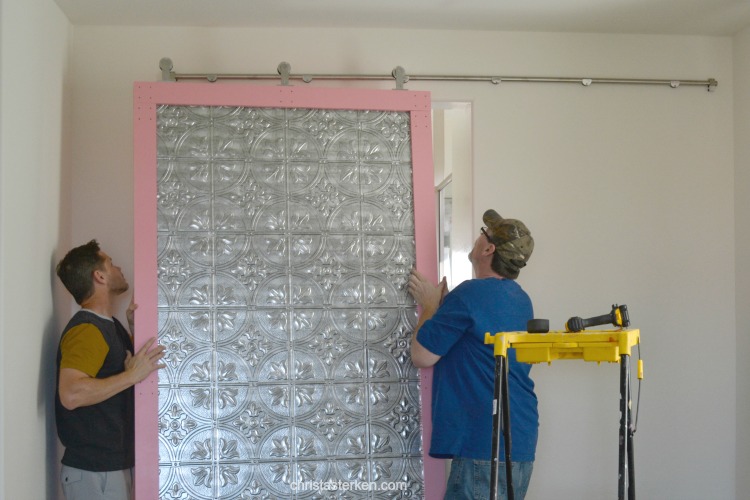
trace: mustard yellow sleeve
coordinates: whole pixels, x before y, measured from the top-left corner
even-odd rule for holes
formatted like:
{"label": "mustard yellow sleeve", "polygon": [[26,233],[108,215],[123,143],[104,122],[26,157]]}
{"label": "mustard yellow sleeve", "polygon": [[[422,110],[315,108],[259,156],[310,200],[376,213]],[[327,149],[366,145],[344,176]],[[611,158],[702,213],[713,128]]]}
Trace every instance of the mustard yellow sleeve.
{"label": "mustard yellow sleeve", "polygon": [[61,351],[62,355],[60,368],[72,368],[83,372],[92,377],[96,377],[104,362],[109,350],[108,346],[99,329],[92,324],[81,324],[70,329],[63,337],[61,344]]}

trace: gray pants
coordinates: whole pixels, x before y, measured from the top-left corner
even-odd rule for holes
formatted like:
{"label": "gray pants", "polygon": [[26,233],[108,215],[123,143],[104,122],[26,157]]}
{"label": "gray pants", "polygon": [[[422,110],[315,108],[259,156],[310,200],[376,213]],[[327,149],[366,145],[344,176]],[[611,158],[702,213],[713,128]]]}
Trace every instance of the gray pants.
{"label": "gray pants", "polygon": [[132,469],[106,472],[91,472],[63,465],[61,471],[61,483],[66,500],[129,500],[133,499],[132,482]]}

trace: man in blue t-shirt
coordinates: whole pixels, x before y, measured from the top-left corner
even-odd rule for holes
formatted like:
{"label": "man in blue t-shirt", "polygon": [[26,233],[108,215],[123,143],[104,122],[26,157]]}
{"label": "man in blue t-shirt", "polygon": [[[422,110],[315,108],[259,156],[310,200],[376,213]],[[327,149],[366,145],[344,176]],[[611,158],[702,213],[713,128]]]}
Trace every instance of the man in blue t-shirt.
{"label": "man in blue t-shirt", "polygon": [[[434,366],[432,393],[432,436],[429,455],[438,458],[452,458],[445,500],[489,498],[492,436],[494,373],[495,363],[493,347],[484,344],[485,332],[525,331],[527,322],[533,315],[532,300],[515,280],[533,252],[534,242],[528,229],[520,220],[502,218],[495,210],[487,210],[483,216],[484,224],[469,256],[475,278],[462,283],[448,294],[445,278],[437,286],[415,270],[409,280],[409,291],[422,308],[411,344],[411,354],[414,365],[421,368]],[[508,349],[510,413],[512,437],[511,452],[515,498],[522,500],[526,493],[532,472],[538,433],[537,401],[533,382],[529,376],[531,365],[517,362],[514,349]],[[506,495],[505,473],[499,475],[501,494]],[[505,457],[502,442],[499,457]]]}

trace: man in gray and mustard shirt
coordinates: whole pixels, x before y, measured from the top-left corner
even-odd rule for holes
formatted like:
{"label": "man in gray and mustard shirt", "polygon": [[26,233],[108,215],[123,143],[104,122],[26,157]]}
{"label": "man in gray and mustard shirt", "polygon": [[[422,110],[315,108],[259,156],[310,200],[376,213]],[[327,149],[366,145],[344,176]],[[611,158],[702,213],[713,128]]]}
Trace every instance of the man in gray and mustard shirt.
{"label": "man in gray and mustard shirt", "polygon": [[135,355],[133,346],[134,312],[137,306],[131,302],[127,312],[130,334],[113,315],[117,298],[130,288],[120,268],[112,264],[112,260],[94,239],[87,244],[74,248],[59,263],[56,270],[60,279],[82,309],[73,316],[62,334],[57,356],[58,378],[56,401],[56,420],[59,437],[66,449],[62,461],[61,482],[67,500],[132,499],[132,469],[134,465],[134,386],[163,365],[159,363],[164,354],[163,345],[152,348],[156,338],[151,338]]}

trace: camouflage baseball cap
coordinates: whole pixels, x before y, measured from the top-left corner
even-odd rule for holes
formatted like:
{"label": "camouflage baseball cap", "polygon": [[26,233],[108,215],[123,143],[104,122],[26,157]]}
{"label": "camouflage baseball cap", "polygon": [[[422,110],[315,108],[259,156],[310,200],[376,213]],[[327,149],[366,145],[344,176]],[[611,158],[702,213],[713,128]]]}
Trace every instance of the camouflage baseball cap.
{"label": "camouflage baseball cap", "polygon": [[534,241],[528,229],[523,222],[515,219],[503,219],[495,210],[489,209],[484,214],[482,219],[491,232],[492,242],[496,247],[495,251],[500,259],[501,275],[513,279],[517,278],[521,268],[525,266],[534,249]]}

